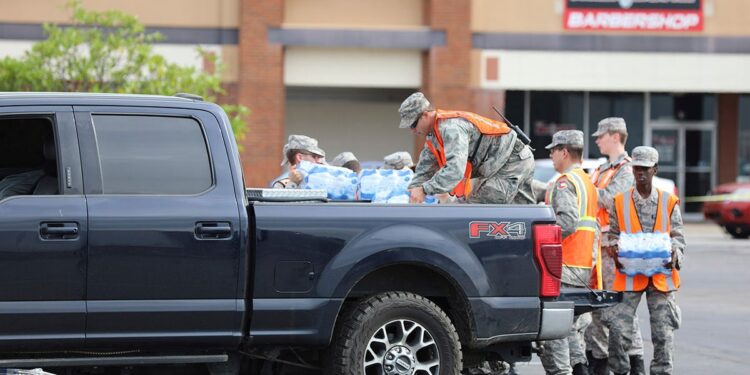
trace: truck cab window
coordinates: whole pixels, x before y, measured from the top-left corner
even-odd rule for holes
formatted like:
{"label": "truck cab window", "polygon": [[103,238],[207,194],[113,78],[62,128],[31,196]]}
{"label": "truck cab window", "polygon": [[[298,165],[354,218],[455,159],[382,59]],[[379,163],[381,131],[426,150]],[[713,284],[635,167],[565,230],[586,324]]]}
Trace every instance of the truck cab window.
{"label": "truck cab window", "polygon": [[49,118],[0,118],[0,200],[17,195],[54,195],[59,193],[58,181],[57,153],[52,123]]}
{"label": "truck cab window", "polygon": [[202,193],[212,186],[213,180],[206,141],[200,123],[191,118],[156,116],[126,115],[92,115],[102,175],[103,194],[162,194],[177,195]]}

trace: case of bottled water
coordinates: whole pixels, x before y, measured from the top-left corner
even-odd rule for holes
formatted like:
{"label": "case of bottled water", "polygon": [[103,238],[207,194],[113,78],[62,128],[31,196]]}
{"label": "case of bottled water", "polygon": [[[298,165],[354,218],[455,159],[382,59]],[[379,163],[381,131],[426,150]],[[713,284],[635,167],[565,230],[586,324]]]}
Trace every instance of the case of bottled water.
{"label": "case of bottled water", "polygon": [[359,175],[359,199],[372,201],[374,203],[409,203],[408,187],[414,174],[410,169],[403,169],[399,170],[389,169],[363,169]]}
{"label": "case of bottled water", "polygon": [[671,275],[671,270],[664,267],[671,259],[671,239],[668,233],[620,233],[618,259],[623,266],[623,273],[629,276],[640,275],[652,276],[657,273]]}
{"label": "case of bottled water", "polygon": [[334,200],[355,200],[358,181],[357,175],[352,171],[346,168],[337,167],[312,163],[307,161],[303,161],[298,165],[297,170],[303,174],[304,178],[300,185],[301,189],[322,189],[328,191],[328,198]]}
{"label": "case of bottled water", "polygon": [[[381,169],[363,169],[359,175],[359,182],[358,199],[365,200],[369,200],[374,203],[409,203],[410,193],[409,195],[408,187],[414,175],[410,169],[393,170]],[[435,204],[439,201],[433,196],[426,196],[424,204]]]}

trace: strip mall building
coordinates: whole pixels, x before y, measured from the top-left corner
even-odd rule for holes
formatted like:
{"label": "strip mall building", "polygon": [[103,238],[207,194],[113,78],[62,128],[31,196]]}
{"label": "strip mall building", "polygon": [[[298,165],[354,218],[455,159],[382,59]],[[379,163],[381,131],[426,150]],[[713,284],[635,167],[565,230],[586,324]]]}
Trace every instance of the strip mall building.
{"label": "strip mall building", "polygon": [[[168,38],[155,49],[174,62],[202,66],[194,48],[199,45],[221,56],[227,67],[223,77],[229,94],[222,100],[241,103],[252,109],[243,155],[247,184],[260,187],[280,173],[281,150],[288,134],[306,134],[317,138],[331,158],[341,151],[352,151],[362,160],[380,160],[388,153],[404,149],[417,156],[423,141],[398,128],[398,105],[411,91],[422,90],[438,108],[469,110],[492,117],[491,104],[504,108],[508,117],[531,135],[538,159],[548,157],[543,148],[556,130],[574,128],[592,134],[599,119],[610,116],[625,117],[630,133],[627,149],[642,144],[655,146],[661,153],[660,175],[676,180],[681,196],[703,195],[715,184],[750,178],[750,29],[750,1],[742,0],[185,0],[146,1],[84,0],[88,9],[119,9],[135,15],[152,30],[159,31]],[[46,22],[68,22],[63,0],[39,0],[30,2],[6,1],[0,14],[0,55],[19,55],[43,36],[41,25]],[[599,157],[593,142],[586,151],[588,157]],[[700,209],[687,204],[687,212]]]}

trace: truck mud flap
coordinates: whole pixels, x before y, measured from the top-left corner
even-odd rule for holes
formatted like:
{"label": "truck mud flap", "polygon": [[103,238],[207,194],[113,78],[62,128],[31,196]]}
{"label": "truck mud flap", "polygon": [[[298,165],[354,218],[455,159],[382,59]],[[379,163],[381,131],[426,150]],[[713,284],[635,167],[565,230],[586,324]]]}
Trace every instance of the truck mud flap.
{"label": "truck mud flap", "polygon": [[599,290],[593,291],[582,288],[562,288],[559,296],[558,301],[569,301],[574,302],[575,308],[575,316],[596,310],[613,306],[622,301],[622,293],[608,290]]}

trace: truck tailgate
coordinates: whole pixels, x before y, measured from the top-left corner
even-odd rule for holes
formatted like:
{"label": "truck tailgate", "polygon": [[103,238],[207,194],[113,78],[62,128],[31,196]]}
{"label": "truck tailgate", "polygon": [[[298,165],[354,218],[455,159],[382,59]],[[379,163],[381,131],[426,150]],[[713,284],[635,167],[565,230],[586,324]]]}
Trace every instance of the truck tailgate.
{"label": "truck tailgate", "polygon": [[575,303],[575,315],[578,315],[599,309],[610,307],[622,301],[622,293],[608,290],[599,290],[593,291],[582,288],[562,288],[559,296],[558,301],[570,301]]}

